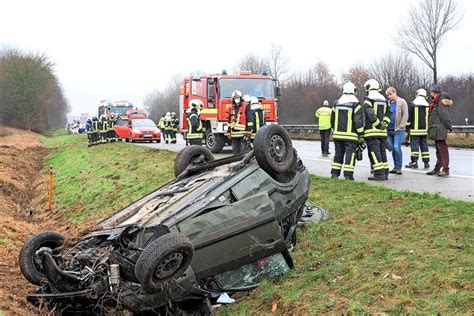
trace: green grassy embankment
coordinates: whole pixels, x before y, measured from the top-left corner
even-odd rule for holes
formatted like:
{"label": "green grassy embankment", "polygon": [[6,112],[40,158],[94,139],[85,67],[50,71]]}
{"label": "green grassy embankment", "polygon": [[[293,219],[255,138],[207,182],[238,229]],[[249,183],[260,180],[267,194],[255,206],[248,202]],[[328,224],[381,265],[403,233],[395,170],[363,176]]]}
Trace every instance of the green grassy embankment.
{"label": "green grassy embankment", "polygon": [[46,158],[46,169],[49,165],[53,165],[55,186],[54,193],[55,200],[54,211],[63,212],[66,220],[78,225],[86,224],[91,225],[91,221],[100,219],[125,206],[161,185],[173,179],[172,165],[175,154],[167,151],[159,151],[148,148],[121,143],[104,144],[88,148],[85,135],[65,135],[61,133],[57,133],[50,137],[43,137],[42,140],[50,150],[50,154]]}
{"label": "green grassy embankment", "polygon": [[274,283],[266,282],[249,296],[238,299],[239,303],[222,310],[223,315],[240,315],[269,313],[275,303],[279,314],[344,314],[350,312],[357,313],[411,313],[472,314],[474,310],[474,255],[473,251],[474,233],[472,222],[474,215],[474,204],[446,199],[436,195],[395,191],[371,185],[317,177],[313,176],[310,200],[316,204],[329,209],[330,221],[314,224],[304,230],[299,231],[299,242],[293,255],[297,266],[296,270]]}
{"label": "green grassy embankment", "polygon": [[[298,243],[293,255],[297,268],[274,283],[266,282],[249,295],[241,295],[235,304],[219,310],[222,315],[257,315],[270,313],[274,305],[279,315],[298,314],[382,313],[417,313],[472,314],[474,310],[474,256],[473,249],[474,233],[472,225],[474,204],[446,199],[436,195],[395,191],[371,185],[323,178],[313,176],[310,201],[330,210],[330,221],[314,224],[303,230],[299,230]],[[65,218],[79,225],[90,225],[119,208],[124,206],[172,178],[172,164],[175,154],[122,143],[102,145],[90,148],[85,147],[85,137],[81,135],[57,135],[43,140],[51,150],[46,162],[53,165],[56,175],[56,208],[64,213]]]}

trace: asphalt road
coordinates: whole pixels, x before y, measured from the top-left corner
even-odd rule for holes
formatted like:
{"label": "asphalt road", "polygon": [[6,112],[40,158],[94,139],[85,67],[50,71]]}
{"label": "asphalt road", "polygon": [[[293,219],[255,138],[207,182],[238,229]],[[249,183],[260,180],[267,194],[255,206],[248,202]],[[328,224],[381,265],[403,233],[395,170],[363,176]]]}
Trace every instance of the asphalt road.
{"label": "asphalt road", "polygon": [[[424,173],[429,170],[419,169],[403,169],[403,175],[390,175],[389,180],[381,182],[372,182],[367,179],[370,175],[370,164],[365,150],[363,160],[357,162],[354,177],[356,181],[367,182],[399,190],[407,190],[417,192],[421,192],[438,193],[445,197],[474,202],[474,150],[450,148],[450,178],[443,178],[435,176],[429,176]],[[302,141],[294,140],[293,143],[308,170],[313,174],[326,177],[330,177],[330,166],[332,155],[325,157],[321,156],[320,141]],[[185,147],[185,143],[180,137],[177,144],[151,143],[144,143],[140,145],[156,148],[177,151]],[[410,154],[410,148],[402,146],[404,163],[408,163]],[[435,149],[430,146],[431,166],[434,166],[436,160]],[[224,154],[218,154],[217,157],[232,153],[229,148],[225,148]],[[393,168],[393,161],[390,153],[388,152],[390,167]],[[330,148],[330,152],[334,153],[333,144],[331,143]]]}

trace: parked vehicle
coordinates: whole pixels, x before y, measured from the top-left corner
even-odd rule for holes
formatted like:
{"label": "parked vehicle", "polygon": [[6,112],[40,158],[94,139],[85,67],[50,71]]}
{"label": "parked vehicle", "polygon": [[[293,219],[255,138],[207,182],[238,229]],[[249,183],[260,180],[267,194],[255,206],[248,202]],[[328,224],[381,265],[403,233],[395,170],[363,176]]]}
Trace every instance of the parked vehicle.
{"label": "parked vehicle", "polygon": [[277,98],[280,94],[280,89],[277,81],[264,72],[258,75],[247,72],[241,72],[238,74],[230,75],[224,71],[220,74],[216,74],[188,77],[184,79],[183,84],[180,88],[180,96],[179,103],[181,128],[184,132],[187,128],[186,111],[188,109],[189,101],[193,99],[200,99],[203,103],[203,108],[201,111],[201,119],[206,130],[205,137],[207,147],[214,153],[221,152],[225,144],[229,142],[226,136],[228,121],[229,110],[232,104],[231,97],[233,90],[240,90],[244,95],[253,96],[258,98],[265,113],[265,121],[269,124],[276,123],[278,118],[277,113]]}
{"label": "parked vehicle", "polygon": [[147,141],[151,142],[155,141],[159,143],[161,140],[161,136],[160,131],[156,125],[156,123],[150,119],[127,119],[125,120],[121,119],[115,124],[114,129],[117,135],[117,137],[131,142],[142,141]]}
{"label": "parked vehicle", "polygon": [[86,133],[88,130],[87,121],[90,117],[91,116],[87,113],[83,113],[85,114],[81,114],[79,120],[79,127],[78,132],[81,133]]}
{"label": "parked vehicle", "polygon": [[262,128],[256,135],[254,150],[244,155],[214,160],[212,153],[203,146],[187,146],[176,156],[174,168],[176,179],[143,197],[103,221],[92,231],[71,245],[65,245],[65,237],[55,232],[43,232],[33,236],[25,242],[20,254],[20,267],[26,279],[40,287],[27,296],[30,302],[65,312],[85,312],[98,313],[125,308],[133,312],[155,312],[161,315],[194,313],[207,316],[210,312],[210,300],[216,300],[216,293],[247,290],[255,287],[262,278],[281,274],[294,266],[289,250],[296,244],[296,226],[304,210],[310,186],[309,174],[293,148],[290,137],[281,126],[271,125]]}

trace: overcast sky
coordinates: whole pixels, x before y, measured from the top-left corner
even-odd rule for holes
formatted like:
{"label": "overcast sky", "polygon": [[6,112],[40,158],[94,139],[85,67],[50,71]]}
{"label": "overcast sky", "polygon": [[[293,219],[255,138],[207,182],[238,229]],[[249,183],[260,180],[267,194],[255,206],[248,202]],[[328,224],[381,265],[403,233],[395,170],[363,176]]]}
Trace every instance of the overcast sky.
{"label": "overcast sky", "polygon": [[[95,113],[100,99],[127,99],[141,107],[145,95],[155,89],[163,89],[173,74],[180,73],[188,74],[196,69],[219,73],[223,68],[231,71],[242,56],[249,53],[266,55],[272,42],[282,45],[294,71],[304,69],[320,60],[327,62],[335,73],[340,74],[354,64],[370,64],[374,59],[397,50],[390,37],[401,18],[413,0],[393,0],[271,1],[248,0],[230,1],[183,0],[175,1],[47,1],[0,1],[0,44],[46,53],[56,62],[56,70],[75,115],[85,112]],[[474,1],[460,1],[465,11],[464,20],[458,29],[448,34],[439,54],[440,75],[474,72],[473,34],[474,30]]]}

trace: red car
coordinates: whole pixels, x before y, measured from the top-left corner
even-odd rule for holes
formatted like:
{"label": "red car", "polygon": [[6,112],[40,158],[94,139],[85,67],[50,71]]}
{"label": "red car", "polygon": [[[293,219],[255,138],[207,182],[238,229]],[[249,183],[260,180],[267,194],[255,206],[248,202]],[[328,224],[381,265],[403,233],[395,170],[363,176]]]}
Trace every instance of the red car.
{"label": "red car", "polygon": [[124,139],[128,142],[143,141],[147,141],[151,142],[155,141],[159,143],[161,140],[160,130],[156,126],[155,122],[150,119],[134,119],[130,120],[124,120],[120,121],[115,125],[114,129],[118,137]]}

